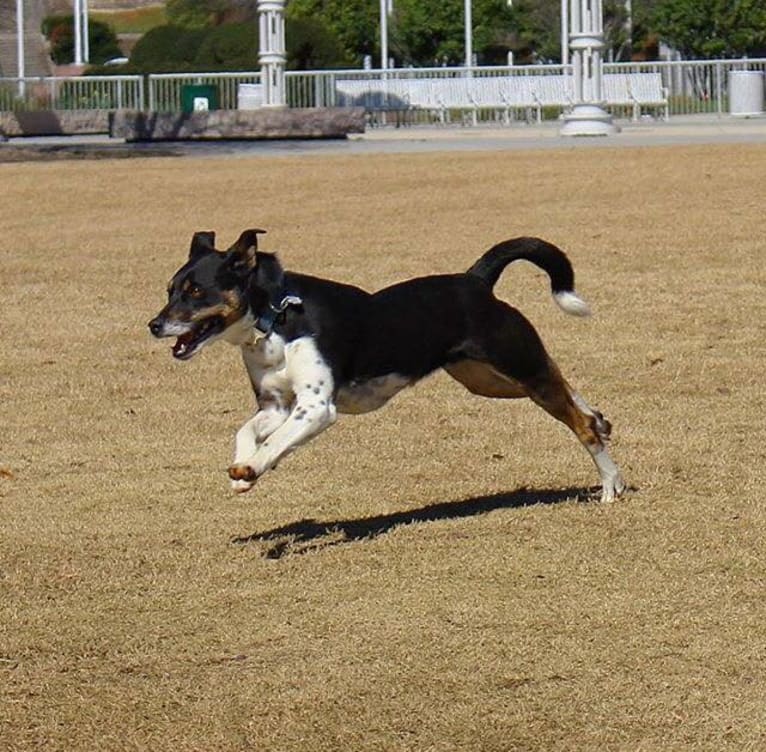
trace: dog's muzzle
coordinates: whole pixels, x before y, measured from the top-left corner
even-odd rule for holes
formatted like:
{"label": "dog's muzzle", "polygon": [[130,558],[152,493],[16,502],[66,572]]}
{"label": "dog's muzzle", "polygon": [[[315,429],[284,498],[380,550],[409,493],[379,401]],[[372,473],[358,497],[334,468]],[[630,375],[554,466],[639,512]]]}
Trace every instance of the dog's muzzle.
{"label": "dog's muzzle", "polygon": [[161,314],[149,322],[148,326],[152,334],[157,338],[176,337],[176,341],[172,348],[172,355],[179,360],[185,360],[191,357],[205,344],[217,338],[226,328],[226,321],[220,316],[214,316],[198,322],[191,323],[185,322],[169,321]]}
{"label": "dog's muzzle", "polygon": [[158,338],[162,336],[163,332],[164,324],[160,317],[156,317],[148,323],[148,327],[152,335]]}

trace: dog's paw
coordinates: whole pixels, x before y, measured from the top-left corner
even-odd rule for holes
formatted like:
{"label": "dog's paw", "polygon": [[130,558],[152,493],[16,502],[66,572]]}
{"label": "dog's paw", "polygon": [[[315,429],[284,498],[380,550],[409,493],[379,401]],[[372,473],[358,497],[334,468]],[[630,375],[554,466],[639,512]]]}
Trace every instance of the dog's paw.
{"label": "dog's paw", "polygon": [[253,488],[255,484],[251,482],[240,480],[231,480],[231,488],[235,493],[239,494],[243,494],[249,491]]}
{"label": "dog's paw", "polygon": [[251,486],[255,483],[258,477],[255,470],[250,465],[244,464],[233,464],[228,469],[228,475],[233,482],[243,482],[248,484]]}
{"label": "dog's paw", "polygon": [[602,487],[601,502],[604,503],[609,503],[614,502],[616,498],[622,495],[626,489],[626,485],[621,475],[618,472],[616,475],[605,482]]}

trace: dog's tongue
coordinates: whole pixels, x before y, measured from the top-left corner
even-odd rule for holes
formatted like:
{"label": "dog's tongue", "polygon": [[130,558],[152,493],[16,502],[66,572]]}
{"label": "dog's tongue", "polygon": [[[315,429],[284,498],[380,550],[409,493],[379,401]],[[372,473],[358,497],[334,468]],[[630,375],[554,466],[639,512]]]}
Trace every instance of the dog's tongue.
{"label": "dog's tongue", "polygon": [[183,357],[187,352],[193,336],[194,335],[190,332],[178,337],[172,349],[172,352],[175,357]]}

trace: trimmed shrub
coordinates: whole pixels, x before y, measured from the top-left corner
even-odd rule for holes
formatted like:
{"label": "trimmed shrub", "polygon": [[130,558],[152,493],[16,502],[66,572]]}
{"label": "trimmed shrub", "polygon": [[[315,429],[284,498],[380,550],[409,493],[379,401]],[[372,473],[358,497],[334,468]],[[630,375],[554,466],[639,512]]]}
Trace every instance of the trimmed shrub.
{"label": "trimmed shrub", "polygon": [[171,25],[156,27],[140,38],[133,49],[130,59],[130,70],[147,73],[158,72],[180,72],[196,70],[194,62],[199,49],[207,33],[205,29],[190,30]]}
{"label": "trimmed shrub", "polygon": [[223,70],[255,70],[259,69],[258,52],[258,26],[251,23],[230,23],[206,30],[193,64],[200,70],[218,71]]}
{"label": "trimmed shrub", "polygon": [[[51,59],[57,64],[67,64],[73,62],[75,56],[74,17],[70,15],[47,16],[43,21],[41,30],[43,34],[49,41]],[[89,22],[88,35],[88,42],[90,62],[96,65],[101,64],[107,60],[122,55],[116,35],[110,25],[91,18]]]}
{"label": "trimmed shrub", "polygon": [[[140,38],[133,49],[128,66],[121,68],[122,72],[201,72],[258,70],[260,66],[258,58],[258,25],[254,22],[241,22],[200,29],[191,29],[170,25],[156,27]],[[286,20],[287,69],[298,70],[343,67],[349,64],[344,58],[342,48],[334,34],[319,20],[302,18]]]}

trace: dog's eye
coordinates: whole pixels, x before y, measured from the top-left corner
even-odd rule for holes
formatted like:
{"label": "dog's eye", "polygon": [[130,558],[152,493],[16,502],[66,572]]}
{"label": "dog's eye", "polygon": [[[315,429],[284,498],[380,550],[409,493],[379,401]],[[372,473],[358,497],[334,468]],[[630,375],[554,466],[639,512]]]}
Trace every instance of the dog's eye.
{"label": "dog's eye", "polygon": [[187,292],[190,297],[194,299],[200,299],[204,296],[204,292],[202,288],[196,285],[192,285],[188,288]]}

